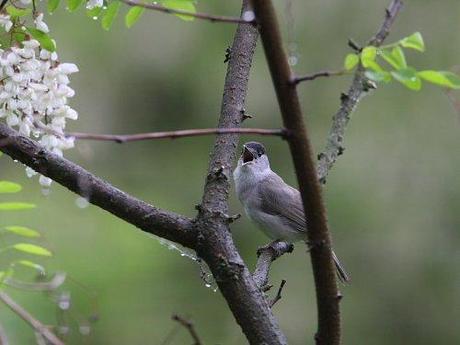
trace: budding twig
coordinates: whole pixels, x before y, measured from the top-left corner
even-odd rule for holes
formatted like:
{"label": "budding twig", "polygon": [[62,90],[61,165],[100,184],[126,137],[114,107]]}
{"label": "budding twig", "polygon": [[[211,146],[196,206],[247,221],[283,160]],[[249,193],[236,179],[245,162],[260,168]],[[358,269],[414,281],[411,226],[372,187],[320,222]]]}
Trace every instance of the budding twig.
{"label": "budding twig", "polygon": [[255,19],[247,20],[243,18],[226,16],[214,15],[203,13],[195,12],[195,13],[183,10],[177,9],[168,8],[164,6],[154,3],[145,3],[129,0],[121,0],[126,4],[130,6],[136,6],[165,13],[172,14],[187,15],[198,19],[207,20],[211,22],[232,23],[240,23],[255,24]]}
{"label": "budding twig", "polygon": [[[376,87],[375,83],[366,78],[364,74],[364,68],[360,64],[355,72],[353,80],[346,94],[342,94],[341,99],[341,104],[339,109],[333,117],[332,124],[328,135],[326,145],[324,149],[318,156],[318,161],[317,170],[318,178],[322,184],[326,183],[326,179],[329,172],[337,160],[344,150],[344,139],[347,126],[353,112],[362,98],[368,94],[370,90]],[[402,7],[402,0],[393,0],[385,12],[385,18],[381,26],[375,35],[369,40],[368,45],[372,45],[377,47],[381,45],[389,33],[391,26]]]}

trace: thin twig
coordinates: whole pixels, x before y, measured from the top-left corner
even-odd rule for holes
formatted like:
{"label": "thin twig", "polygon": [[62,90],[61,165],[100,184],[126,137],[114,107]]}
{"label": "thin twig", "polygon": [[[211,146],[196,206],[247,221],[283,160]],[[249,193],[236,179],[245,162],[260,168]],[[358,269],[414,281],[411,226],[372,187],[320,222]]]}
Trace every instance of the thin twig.
{"label": "thin twig", "polygon": [[277,293],[272,301],[270,301],[270,307],[272,308],[282,297],[281,293],[286,283],[286,280],[283,279],[281,282],[281,283],[277,292]]}
{"label": "thin twig", "polygon": [[[317,175],[321,183],[326,183],[326,179],[329,172],[332,167],[344,150],[344,135],[351,116],[360,100],[372,90],[376,88],[376,84],[365,77],[364,72],[364,68],[360,65],[356,70],[352,83],[346,94],[342,94],[341,99],[341,104],[339,109],[333,118],[332,125],[329,132],[325,148],[318,156]],[[388,35],[392,24],[402,7],[402,0],[393,0],[386,10],[385,18],[378,32],[369,40],[368,45],[380,46]]]}
{"label": "thin twig", "polygon": [[177,9],[168,8],[164,6],[154,3],[145,3],[129,0],[121,0],[126,4],[130,6],[135,6],[157,11],[170,14],[185,15],[193,17],[198,19],[207,20],[214,23],[216,22],[227,23],[240,23],[255,24],[255,20],[248,20],[243,18],[226,16],[214,15],[203,13],[195,12],[195,13],[183,10]]}
{"label": "thin twig", "polygon": [[194,342],[194,344],[192,345],[203,345],[198,335],[192,322],[176,314],[172,316],[172,320],[176,321],[187,329],[191,336]]}
{"label": "thin twig", "polygon": [[444,94],[446,95],[453,109],[456,113],[458,116],[459,121],[460,119],[460,101],[455,98],[454,93],[452,89],[443,89]]}
{"label": "thin twig", "polygon": [[0,300],[4,302],[10,309],[25,321],[44,337],[49,342],[54,345],[64,345],[64,343],[52,332],[44,325],[38,320],[34,317],[26,310],[16,302],[7,294],[3,291],[0,291]]}
{"label": "thin twig", "polygon": [[8,337],[4,328],[2,324],[0,322],[0,345],[9,345],[9,342]]}
{"label": "thin twig", "polygon": [[294,77],[292,83],[297,84],[304,81],[310,81],[322,77],[341,76],[347,74],[346,70],[333,71],[323,70],[325,71],[321,71],[314,73],[302,76],[296,77]]}
{"label": "thin twig", "polygon": [[208,135],[215,134],[232,134],[236,133],[243,134],[249,134],[266,135],[279,136],[283,137],[287,136],[287,131],[284,129],[270,129],[248,128],[205,128],[203,129],[192,129],[172,131],[131,134],[120,135],[112,134],[74,133],[67,133],[66,137],[72,137],[78,140],[114,141],[120,143],[146,140],[163,139],[173,139],[187,137]]}

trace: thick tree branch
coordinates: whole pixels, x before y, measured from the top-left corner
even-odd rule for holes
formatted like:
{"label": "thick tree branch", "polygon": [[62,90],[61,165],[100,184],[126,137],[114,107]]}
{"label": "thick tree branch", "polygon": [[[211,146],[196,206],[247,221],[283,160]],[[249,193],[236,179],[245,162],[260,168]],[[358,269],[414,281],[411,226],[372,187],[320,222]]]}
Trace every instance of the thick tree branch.
{"label": "thick tree branch", "polygon": [[190,248],[194,248],[196,237],[192,227],[192,220],[168,211],[159,209],[131,196],[116,188],[77,165],[46,150],[36,142],[21,135],[4,124],[0,124],[0,150],[15,159],[30,167],[41,174],[45,175],[72,191],[87,199],[91,203],[134,225],[142,230],[178,243]]}
{"label": "thick tree branch", "polygon": [[35,330],[41,334],[50,344],[55,345],[64,345],[63,341],[62,341],[52,332],[44,325],[38,320],[34,317],[26,310],[16,302],[7,294],[4,291],[0,291],[0,300],[4,303],[16,314],[20,317],[26,322]]}
{"label": "thick tree branch", "polygon": [[[238,134],[227,134],[216,138],[208,169],[208,173],[201,205],[196,221],[196,228],[199,235],[197,246],[197,254],[205,260],[212,272],[220,289],[237,321],[251,344],[286,344],[286,339],[282,333],[265,297],[258,287],[234,244],[225,214],[228,214],[228,197],[231,184],[231,171],[239,138]],[[232,57],[229,62],[225,82],[219,128],[237,128],[241,125],[250,69],[258,35],[255,26],[244,24],[239,24],[231,49]],[[248,9],[248,0],[243,0],[243,12]]]}
{"label": "thick tree branch", "polygon": [[[341,99],[341,104],[339,109],[333,118],[333,122],[329,132],[325,149],[318,155],[319,162],[317,166],[318,176],[321,183],[325,183],[328,173],[338,158],[344,152],[344,134],[352,113],[355,109],[361,99],[371,90],[376,88],[376,84],[372,81],[366,78],[364,74],[364,68],[360,65],[356,71],[351,85],[346,94],[342,94]],[[389,33],[390,28],[394,21],[402,6],[402,1],[398,0],[393,0],[389,7],[387,8],[384,21],[377,33],[371,39],[367,45],[380,46]]]}
{"label": "thick tree branch", "polygon": [[145,3],[136,1],[128,0],[121,0],[126,4],[130,6],[135,6],[142,7],[147,9],[161,12],[171,14],[185,15],[193,17],[199,19],[206,20],[211,22],[230,23],[240,23],[255,24],[254,19],[248,19],[237,17],[233,17],[214,15],[203,13],[196,12],[194,13],[183,10],[177,9],[168,8],[158,4],[154,3]]}
{"label": "thick tree branch", "polygon": [[335,71],[323,70],[325,71],[321,71],[314,73],[302,76],[297,76],[293,78],[292,83],[297,84],[304,81],[311,81],[321,77],[324,77],[339,76],[347,74],[347,70],[341,70]]}
{"label": "thick tree branch", "polygon": [[310,253],[315,281],[318,311],[318,330],[315,338],[317,344],[340,345],[341,330],[339,304],[337,298],[338,291],[331,249],[331,239],[329,233],[326,216],[326,211],[322,200],[321,189],[317,179],[316,171],[313,160],[313,153],[304,123],[301,109],[295,85],[291,82],[293,77],[283,46],[275,11],[272,2],[268,0],[252,0],[253,5],[266,57],[272,77],[285,127],[291,132],[288,140],[296,172],[298,182],[307,217],[308,239],[312,246]]}
{"label": "thick tree branch", "polygon": [[126,134],[122,135],[110,134],[80,133],[75,132],[65,134],[70,137],[80,140],[114,141],[118,143],[159,139],[173,139],[187,137],[200,136],[216,134],[220,135],[223,134],[232,134],[236,133],[243,134],[252,134],[270,136],[279,136],[283,137],[287,136],[287,131],[283,129],[271,129],[249,128],[205,128],[203,129],[192,129],[171,131],[142,133],[134,134]]}

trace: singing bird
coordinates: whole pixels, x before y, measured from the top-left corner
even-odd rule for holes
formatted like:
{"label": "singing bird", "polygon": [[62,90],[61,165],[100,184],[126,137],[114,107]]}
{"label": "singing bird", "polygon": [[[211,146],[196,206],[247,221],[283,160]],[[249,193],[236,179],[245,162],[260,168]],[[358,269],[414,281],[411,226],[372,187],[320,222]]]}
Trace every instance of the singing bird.
{"label": "singing bird", "polygon": [[[243,145],[242,153],[233,174],[237,195],[248,217],[258,225],[268,237],[274,240],[280,240],[292,243],[302,240],[307,241],[307,228],[302,200],[299,191],[285,183],[281,177],[271,170],[268,157],[264,146],[257,142],[248,142]],[[333,258],[339,279],[343,282],[349,281],[349,276],[332,250]]]}

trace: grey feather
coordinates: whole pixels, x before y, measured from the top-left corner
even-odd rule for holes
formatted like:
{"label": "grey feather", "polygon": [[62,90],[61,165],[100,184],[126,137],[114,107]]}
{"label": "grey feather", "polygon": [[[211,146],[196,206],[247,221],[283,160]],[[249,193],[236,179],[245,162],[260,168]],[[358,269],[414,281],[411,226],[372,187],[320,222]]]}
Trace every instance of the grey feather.
{"label": "grey feather", "polygon": [[279,216],[288,225],[297,231],[305,233],[306,231],[306,225],[303,205],[299,191],[285,183],[280,176],[273,173],[268,176],[258,184],[258,195],[260,199],[261,210],[267,214]]}

